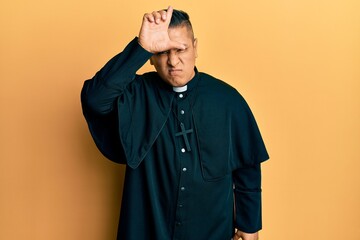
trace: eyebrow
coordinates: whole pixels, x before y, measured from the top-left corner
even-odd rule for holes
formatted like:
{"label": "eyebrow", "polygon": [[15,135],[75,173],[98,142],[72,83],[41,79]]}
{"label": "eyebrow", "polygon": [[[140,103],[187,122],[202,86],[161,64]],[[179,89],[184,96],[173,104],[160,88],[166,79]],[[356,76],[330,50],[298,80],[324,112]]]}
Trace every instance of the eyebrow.
{"label": "eyebrow", "polygon": [[[171,49],[164,51],[156,53],[155,55],[160,55],[168,52],[172,50],[184,50],[180,48],[174,48],[172,49]],[[184,44],[184,45],[186,49],[190,46],[188,44]]]}
{"label": "eyebrow", "polygon": [[[189,44],[183,43],[183,45],[185,46],[185,50],[186,49],[189,48]],[[184,49],[178,48],[174,48],[174,50],[184,50]]]}

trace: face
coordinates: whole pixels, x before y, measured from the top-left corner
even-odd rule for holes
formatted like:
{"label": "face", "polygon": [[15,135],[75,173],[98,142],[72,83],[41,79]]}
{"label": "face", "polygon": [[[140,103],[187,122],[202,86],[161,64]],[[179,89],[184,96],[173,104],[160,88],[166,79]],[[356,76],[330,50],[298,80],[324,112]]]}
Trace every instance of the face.
{"label": "face", "polygon": [[178,26],[180,27],[169,28],[168,31],[170,39],[174,41],[180,42],[186,46],[186,50],[178,49],[172,49],[168,51],[159,53],[152,56],[150,60],[151,64],[153,65],[160,76],[164,81],[172,86],[178,87],[186,85],[195,75],[194,66],[195,68],[195,60],[197,56],[197,40],[193,38],[192,32],[185,26]]}

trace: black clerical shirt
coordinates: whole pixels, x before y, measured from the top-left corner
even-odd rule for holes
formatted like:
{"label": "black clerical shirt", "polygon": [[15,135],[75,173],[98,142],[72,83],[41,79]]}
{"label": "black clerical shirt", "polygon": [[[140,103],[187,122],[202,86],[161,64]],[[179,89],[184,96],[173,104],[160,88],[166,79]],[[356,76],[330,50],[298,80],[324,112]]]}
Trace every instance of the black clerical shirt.
{"label": "black clerical shirt", "polygon": [[119,240],[145,239],[168,240],[217,240],[230,239],[233,235],[235,226],[244,232],[254,232],[261,229],[261,179],[260,163],[268,158],[267,153],[255,121],[246,103],[238,92],[226,84],[206,74],[196,72],[195,76],[189,83],[185,92],[174,92],[172,88],[166,85],[155,72],[142,75],[134,74],[151,55],[139,46],[135,38],[123,52],[112,59],[90,80],[85,82],[82,94],[83,111],[95,142],[104,155],[110,159],[127,165],[118,235]]}

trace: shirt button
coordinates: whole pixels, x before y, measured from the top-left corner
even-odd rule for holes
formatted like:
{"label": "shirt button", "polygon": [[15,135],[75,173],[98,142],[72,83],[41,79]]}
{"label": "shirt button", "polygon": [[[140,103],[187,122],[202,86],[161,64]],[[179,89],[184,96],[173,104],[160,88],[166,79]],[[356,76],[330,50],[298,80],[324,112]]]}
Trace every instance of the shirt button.
{"label": "shirt button", "polygon": [[183,94],[179,94],[179,98],[183,98],[185,96]]}
{"label": "shirt button", "polygon": [[179,208],[182,208],[184,206],[181,204],[179,204]]}
{"label": "shirt button", "polygon": [[181,187],[180,189],[181,191],[185,191],[185,187]]}
{"label": "shirt button", "polygon": [[176,226],[179,226],[177,227],[181,226],[181,222],[176,222]]}
{"label": "shirt button", "polygon": [[185,153],[186,149],[185,151],[185,148],[182,148],[181,151],[183,153]]}
{"label": "shirt button", "polygon": [[183,115],[185,112],[186,111],[182,110],[179,112]]}
{"label": "shirt button", "polygon": [[183,168],[182,171],[185,172],[187,171],[187,168]]}

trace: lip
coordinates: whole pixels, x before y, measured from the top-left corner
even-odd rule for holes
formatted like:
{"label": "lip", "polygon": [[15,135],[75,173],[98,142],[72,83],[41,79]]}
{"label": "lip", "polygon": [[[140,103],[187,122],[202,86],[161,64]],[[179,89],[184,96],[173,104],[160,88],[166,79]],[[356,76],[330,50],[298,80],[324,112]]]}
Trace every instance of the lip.
{"label": "lip", "polygon": [[174,72],[183,71],[181,69],[169,69],[169,72]]}
{"label": "lip", "polygon": [[169,74],[171,75],[175,75],[181,72],[183,70],[179,69],[169,69]]}

